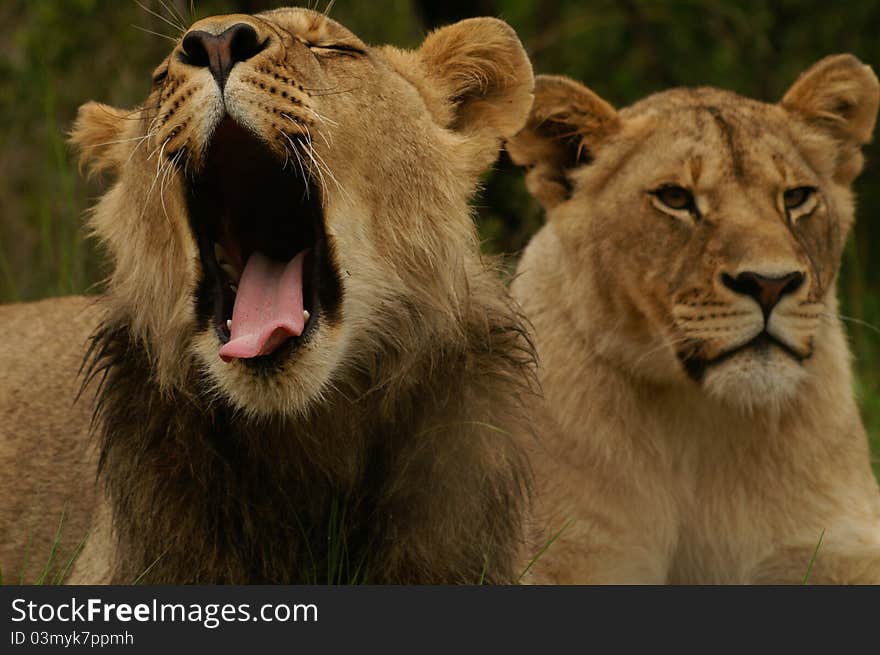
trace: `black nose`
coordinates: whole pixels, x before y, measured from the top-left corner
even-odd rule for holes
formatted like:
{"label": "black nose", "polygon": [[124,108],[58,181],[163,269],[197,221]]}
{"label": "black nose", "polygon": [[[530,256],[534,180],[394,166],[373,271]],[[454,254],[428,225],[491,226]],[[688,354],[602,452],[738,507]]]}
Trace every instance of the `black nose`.
{"label": "black nose", "polygon": [[216,35],[201,30],[191,31],[184,36],[182,43],[184,61],[190,65],[209,68],[221,90],[225,87],[225,84],[231,70],[236,63],[245,61],[265,49],[266,41],[261,42],[254,28],[244,23],[238,23]]}
{"label": "black nose", "polygon": [[756,300],[760,306],[766,318],[784,295],[796,292],[803,284],[805,276],[802,272],[791,272],[778,277],[767,277],[754,272],[747,271],[733,277],[726,273],[722,274],[722,282],[730,289],[737,293],[749,296]]}

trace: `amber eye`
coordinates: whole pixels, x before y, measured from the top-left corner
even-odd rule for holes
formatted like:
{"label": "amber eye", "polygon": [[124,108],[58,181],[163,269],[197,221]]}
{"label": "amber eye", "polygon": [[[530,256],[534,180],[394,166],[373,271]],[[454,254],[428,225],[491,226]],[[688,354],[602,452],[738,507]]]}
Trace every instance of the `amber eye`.
{"label": "amber eye", "polygon": [[783,194],[783,203],[786,210],[794,210],[804,205],[813,195],[816,188],[804,186],[786,190]]}
{"label": "amber eye", "polygon": [[694,207],[694,197],[690,191],[680,186],[674,185],[661,187],[661,188],[653,192],[657,199],[669,208],[675,210],[692,210]]}

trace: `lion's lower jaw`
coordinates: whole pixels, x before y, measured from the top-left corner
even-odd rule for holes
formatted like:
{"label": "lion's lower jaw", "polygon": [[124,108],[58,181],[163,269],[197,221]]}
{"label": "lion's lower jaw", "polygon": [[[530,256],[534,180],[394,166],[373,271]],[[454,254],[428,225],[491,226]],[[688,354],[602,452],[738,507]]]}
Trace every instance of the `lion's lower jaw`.
{"label": "lion's lower jaw", "polygon": [[796,404],[805,383],[812,377],[802,363],[782,359],[786,355],[779,355],[777,360],[766,361],[747,353],[742,353],[734,358],[706,371],[701,383],[704,391],[712,398],[721,404],[747,415],[764,414],[778,415]]}
{"label": "lion's lower jaw", "polygon": [[223,398],[249,418],[275,419],[282,417],[296,418],[307,414],[309,410],[321,401],[332,373],[337,367],[343,348],[330,346],[329,342],[336,341],[333,326],[323,326],[312,342],[301,346],[291,355],[289,361],[279,361],[277,371],[261,373],[248,368],[248,364],[236,361],[226,363],[218,356],[219,344],[216,334],[211,330],[202,331],[193,339],[193,349],[200,366],[204,373],[203,379],[216,395]]}

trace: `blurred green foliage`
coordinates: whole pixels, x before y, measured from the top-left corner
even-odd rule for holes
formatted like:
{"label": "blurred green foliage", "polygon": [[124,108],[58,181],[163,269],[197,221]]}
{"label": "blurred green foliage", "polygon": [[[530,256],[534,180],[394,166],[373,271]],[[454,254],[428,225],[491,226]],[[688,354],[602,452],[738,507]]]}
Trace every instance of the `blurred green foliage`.
{"label": "blurred green foliage", "polygon": [[[811,0],[589,0],[445,0],[337,0],[330,13],[369,42],[416,46],[430,27],[470,15],[494,14],[510,22],[522,37],[538,72],[562,73],[583,81],[615,106],[624,106],[652,92],[678,85],[713,85],[768,101],[777,100],[801,71],[826,54],[850,51],[880,71],[880,0],[834,3]],[[0,34],[5,47],[0,58],[0,284],[0,302],[88,290],[101,276],[100,259],[81,233],[82,215],[101,189],[80,179],[64,140],[78,105],[91,98],[119,106],[134,106],[147,94],[151,73],[179,33],[172,24],[217,13],[260,10],[279,4],[266,0],[10,0],[0,6]],[[857,390],[874,443],[880,447],[880,328],[880,267],[871,263],[880,241],[880,144],[867,148],[868,164],[858,183],[859,208],[857,225],[847,250],[840,285],[858,372]],[[481,230],[489,250],[517,253],[542,222],[538,206],[527,194],[518,172],[503,157],[476,202]]]}

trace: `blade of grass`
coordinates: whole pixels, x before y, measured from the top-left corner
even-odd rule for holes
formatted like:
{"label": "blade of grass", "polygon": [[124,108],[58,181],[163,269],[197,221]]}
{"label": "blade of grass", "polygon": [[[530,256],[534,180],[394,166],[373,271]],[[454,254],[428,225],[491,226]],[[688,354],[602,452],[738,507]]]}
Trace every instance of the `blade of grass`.
{"label": "blade of grass", "polygon": [[821,545],[825,534],[825,529],[823,529],[820,535],[814,551],[809,563],[805,574],[803,580],[802,584],[807,585],[815,562]]}
{"label": "blade of grass", "polygon": [[55,534],[48,559],[40,575],[35,583],[36,585],[40,585],[44,584],[45,580],[48,575],[57,554],[61,540],[67,508],[62,511],[58,527]]}
{"label": "blade of grass", "polygon": [[309,535],[306,531],[298,515],[295,511],[293,515],[301,534],[306,547],[307,554],[311,563],[312,575],[312,580],[311,584],[318,584],[317,563],[310,546],[310,540]]}
{"label": "blade of grass", "polygon": [[32,533],[29,532],[27,540],[25,545],[24,556],[23,562],[20,570],[19,579],[19,585],[23,585],[27,566],[30,554],[30,548],[32,540]]}
{"label": "blade of grass", "polygon": [[139,574],[131,584],[133,585],[137,585],[161,559],[167,553],[171,546],[169,546],[140,574]]}
{"label": "blade of grass", "polygon": [[89,536],[91,535],[91,529],[83,537],[69,557],[60,571],[56,575],[53,580],[53,585],[58,585],[63,584],[64,580],[68,574],[73,564],[81,553]]}
{"label": "blade of grass", "polygon": [[477,584],[482,586],[485,581],[485,576],[488,568],[489,558],[489,554],[487,550],[484,554],[484,558],[483,567]]}
{"label": "blade of grass", "polygon": [[550,547],[563,533],[573,523],[573,519],[569,519],[558,532],[556,532],[537,554],[534,557],[520,575],[516,582],[520,582],[527,574],[533,566],[544,554]]}

